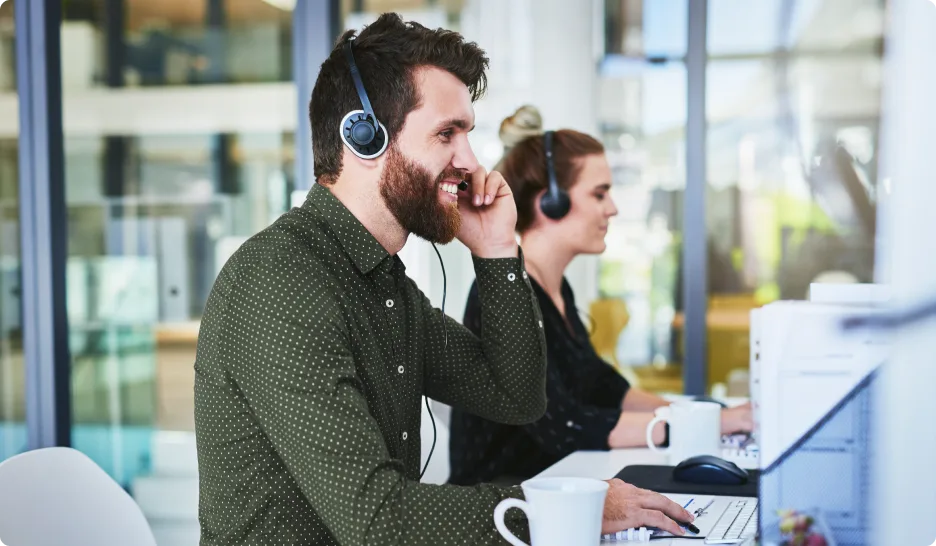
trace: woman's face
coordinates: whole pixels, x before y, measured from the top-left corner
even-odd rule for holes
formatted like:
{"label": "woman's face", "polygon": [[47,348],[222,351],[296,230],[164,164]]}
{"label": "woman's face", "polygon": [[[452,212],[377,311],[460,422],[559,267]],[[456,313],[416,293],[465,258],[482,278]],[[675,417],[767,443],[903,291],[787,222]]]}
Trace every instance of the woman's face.
{"label": "woman's face", "polygon": [[570,213],[556,222],[543,217],[544,222],[555,231],[556,242],[576,255],[581,254],[601,254],[606,248],[605,240],[611,217],[617,215],[618,211],[610,196],[612,173],[605,154],[592,154],[579,159],[581,167],[576,180],[568,192],[571,203]]}

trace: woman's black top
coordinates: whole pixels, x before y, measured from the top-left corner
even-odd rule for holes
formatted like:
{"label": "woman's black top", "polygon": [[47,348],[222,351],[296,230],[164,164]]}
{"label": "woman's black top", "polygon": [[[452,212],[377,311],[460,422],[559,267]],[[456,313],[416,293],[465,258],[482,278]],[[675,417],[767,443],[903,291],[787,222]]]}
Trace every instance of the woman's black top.
{"label": "woman's black top", "polygon": [[[502,425],[454,408],[451,415],[450,458],[451,474],[448,482],[459,485],[473,485],[484,482],[515,482],[534,476],[576,450],[608,450],[608,435],[620,419],[622,401],[630,385],[613,367],[599,357],[590,342],[587,329],[579,318],[572,289],[564,277],[561,289],[568,323],[541,287],[530,278],[542,311],[547,349],[547,411],[540,420],[525,426]],[[473,284],[469,294],[463,324],[477,335],[481,332],[481,311],[477,285]]]}

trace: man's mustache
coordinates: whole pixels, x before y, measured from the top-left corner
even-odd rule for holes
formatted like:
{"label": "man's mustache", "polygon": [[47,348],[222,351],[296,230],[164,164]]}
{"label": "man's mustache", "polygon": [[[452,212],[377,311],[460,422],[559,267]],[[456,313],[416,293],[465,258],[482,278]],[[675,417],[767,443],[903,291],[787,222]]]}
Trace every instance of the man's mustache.
{"label": "man's mustache", "polygon": [[457,169],[446,169],[437,179],[437,184],[446,179],[455,179],[459,180],[458,187],[459,191],[464,191],[468,189],[468,184],[467,179],[469,175],[467,172]]}

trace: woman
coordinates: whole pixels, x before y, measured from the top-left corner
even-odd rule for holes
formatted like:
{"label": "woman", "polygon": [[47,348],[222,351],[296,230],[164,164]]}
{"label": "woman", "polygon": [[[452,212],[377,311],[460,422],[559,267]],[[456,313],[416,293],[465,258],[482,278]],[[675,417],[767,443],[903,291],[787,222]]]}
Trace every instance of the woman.
{"label": "woman", "polygon": [[[574,295],[562,272],[580,254],[601,254],[606,248],[604,239],[611,219],[618,211],[610,196],[612,174],[602,144],[592,137],[573,130],[559,130],[552,135],[553,164],[557,185],[568,193],[571,206],[566,214],[557,220],[546,215],[539,205],[548,187],[545,147],[539,115],[533,107],[525,106],[501,124],[501,136],[507,151],[498,168],[511,187],[518,210],[517,225],[526,268],[542,309],[547,349],[547,412],[539,421],[525,426],[502,425],[456,410],[452,411],[450,448],[451,484],[470,485],[485,482],[513,483],[531,477],[574,451],[645,446],[645,434],[654,410],[669,403],[655,395],[632,387],[613,367],[600,359],[589,340],[588,332],[578,315]],[[722,433],[749,432],[752,427],[750,405],[722,411]],[[480,333],[480,304],[476,285],[471,287],[463,324],[476,333]],[[663,446],[666,440],[665,425],[659,424],[652,432],[654,442]]]}

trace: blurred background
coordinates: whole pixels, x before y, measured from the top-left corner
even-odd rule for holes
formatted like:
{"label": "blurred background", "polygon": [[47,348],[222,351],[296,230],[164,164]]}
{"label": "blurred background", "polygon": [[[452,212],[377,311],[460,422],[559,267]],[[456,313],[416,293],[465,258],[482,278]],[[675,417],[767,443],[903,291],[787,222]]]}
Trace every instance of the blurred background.
{"label": "blurred background", "polygon": [[[198,544],[197,483],[193,433],[193,369],[199,321],[212,282],[227,258],[244,241],[301,200],[312,183],[296,164],[309,154],[304,90],[333,39],[344,29],[361,27],[388,10],[429,26],[456,29],[485,48],[491,58],[488,95],[476,104],[477,126],[470,139],[482,163],[490,169],[503,153],[497,134],[500,121],[524,103],[540,108],[547,128],[575,128],[598,136],[607,148],[614,172],[613,197],[620,211],[609,230],[605,255],[576,260],[568,275],[599,352],[634,383],[655,392],[747,395],[749,309],[777,299],[805,299],[810,282],[870,282],[874,279],[876,214],[878,187],[879,134],[885,1],[877,0],[708,0],[705,30],[704,82],[705,142],[687,142],[688,99],[701,91],[688,76],[689,0],[310,0],[303,10],[327,21],[317,55],[297,50],[297,0],[64,0],[61,40],[66,202],[67,242],[66,284],[73,443],[128,489],[143,508],[161,546]],[[18,183],[19,126],[13,1],[0,6],[0,460],[26,449]],[[473,275],[468,251],[458,243],[441,248],[448,276],[447,312],[460,321]],[[410,274],[437,306],[441,304],[443,276],[431,248],[414,238],[401,253]],[[707,267],[705,323],[685,320],[685,271],[697,271]],[[687,149],[706,150],[705,200],[686,203]],[[693,361],[705,368],[702,383],[686,385],[684,340],[690,328],[705,335],[707,349]],[[705,262],[684,264],[683,236],[704,228]],[[705,226],[683,226],[693,210]]]}

